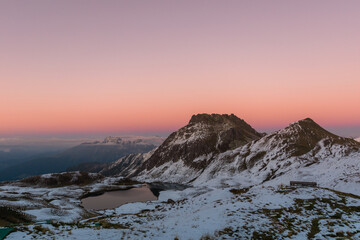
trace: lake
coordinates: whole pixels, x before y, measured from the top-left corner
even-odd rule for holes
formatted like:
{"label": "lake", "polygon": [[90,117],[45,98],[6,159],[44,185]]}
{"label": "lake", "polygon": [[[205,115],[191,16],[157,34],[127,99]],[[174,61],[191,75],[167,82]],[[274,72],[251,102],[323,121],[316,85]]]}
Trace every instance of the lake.
{"label": "lake", "polygon": [[133,188],[125,190],[119,190],[106,192],[100,195],[96,196],[92,196],[84,198],[81,201],[84,208],[88,209],[99,210],[115,208],[127,203],[136,202],[143,202],[157,200],[157,198],[150,189],[146,185],[141,187]]}

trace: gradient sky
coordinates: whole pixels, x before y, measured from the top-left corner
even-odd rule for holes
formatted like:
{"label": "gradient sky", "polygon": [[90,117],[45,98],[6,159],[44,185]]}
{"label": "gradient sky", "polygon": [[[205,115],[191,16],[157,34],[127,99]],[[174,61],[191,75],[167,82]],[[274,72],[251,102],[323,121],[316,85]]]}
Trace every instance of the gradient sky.
{"label": "gradient sky", "polygon": [[233,113],[242,118],[257,129],[275,129],[309,116],[325,127],[336,129],[347,129],[346,135],[360,136],[360,0],[334,1],[329,0],[279,1],[211,1],[131,0],[127,1],[25,0],[1,0],[0,5],[0,135],[120,132],[165,132],[177,129],[187,123],[193,113]]}

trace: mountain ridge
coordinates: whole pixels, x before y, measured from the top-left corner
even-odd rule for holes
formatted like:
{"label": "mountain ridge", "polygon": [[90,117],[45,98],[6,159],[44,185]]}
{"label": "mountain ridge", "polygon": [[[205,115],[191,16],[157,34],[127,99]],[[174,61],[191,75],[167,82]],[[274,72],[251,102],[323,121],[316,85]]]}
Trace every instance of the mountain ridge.
{"label": "mountain ridge", "polygon": [[[197,164],[202,163],[201,167],[192,167],[195,165],[186,163],[182,158],[175,159],[175,156],[168,156],[172,151],[166,152],[169,145],[169,139],[165,140],[164,145],[157,149],[166,149],[160,153],[169,161],[163,161],[162,164],[149,164],[146,160],[144,165],[133,175],[136,179],[146,181],[170,181],[170,182],[203,184],[217,177],[244,176],[257,183],[265,182],[292,171],[295,168],[306,168],[312,165],[327,163],[331,160],[331,164],[338,164],[340,168],[341,160],[354,155],[351,162],[356,165],[357,157],[359,155],[360,144],[353,139],[341,137],[329,132],[309,118],[292,123],[285,128],[258,138],[235,148],[230,148],[226,151],[220,152],[211,152],[193,157],[192,161]],[[204,121],[209,122],[220,122],[218,121],[212,121],[211,115],[199,115],[202,117],[192,117],[187,126],[194,124],[202,124]],[[191,143],[200,136],[195,136],[189,135],[189,141],[183,138],[180,144],[187,144]],[[178,132],[174,132],[171,136],[170,140],[177,136]],[[340,178],[344,173],[339,173],[337,177]]]}

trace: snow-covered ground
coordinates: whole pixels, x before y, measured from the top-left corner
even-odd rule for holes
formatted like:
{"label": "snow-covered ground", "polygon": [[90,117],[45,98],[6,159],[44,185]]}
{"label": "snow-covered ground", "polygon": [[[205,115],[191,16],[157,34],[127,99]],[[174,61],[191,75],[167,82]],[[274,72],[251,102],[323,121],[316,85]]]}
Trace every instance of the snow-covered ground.
{"label": "snow-covered ground", "polygon": [[[73,185],[60,187],[29,186],[22,183],[16,182],[0,185],[0,206],[6,206],[21,210],[23,212],[32,216],[34,221],[41,221],[48,220],[59,221],[67,223],[73,222],[94,215],[94,213],[85,210],[81,205],[81,197],[87,193],[95,192],[107,190],[127,188],[129,185],[118,185],[119,178],[105,178],[94,183],[83,186]],[[41,177],[48,178],[51,176],[47,174]]]}
{"label": "snow-covered ground", "polygon": [[[346,181],[338,174],[350,167],[358,167],[354,161],[350,158],[343,160],[344,169],[337,169],[338,165],[329,160],[327,165],[315,164],[299,169],[295,168],[272,180],[262,183],[256,180],[256,176],[249,172],[234,176],[226,175],[218,175],[211,181],[202,184],[198,183],[181,191],[170,190],[161,192],[158,200],[150,202],[129,203],[113,209],[88,212],[80,206],[80,197],[86,192],[91,191],[95,192],[114,185],[120,179],[112,178],[106,178],[98,182],[83,187],[71,186],[55,188],[21,186],[17,184],[0,186],[1,205],[10,205],[25,208],[25,213],[35,216],[34,221],[52,220],[52,223],[44,223],[29,225],[20,225],[16,227],[16,231],[10,234],[7,239],[168,239],[258,239],[262,237],[271,236],[275,239],[304,239],[312,237],[319,239],[331,239],[338,236],[343,236],[352,239],[360,239],[360,198],[357,194],[359,189],[359,183]],[[289,179],[297,179],[298,175],[310,180],[309,176],[318,176],[319,188],[298,188],[288,187]],[[337,179],[335,183],[326,182],[326,178],[330,181]]]}
{"label": "snow-covered ground", "polygon": [[[256,165],[252,169],[239,172],[233,171],[233,167],[237,165],[236,161],[214,174],[209,176],[208,172],[216,170],[216,164],[222,163],[215,161],[193,182],[192,186],[182,191],[162,191],[158,200],[144,203],[130,203],[114,209],[89,213],[81,207],[79,197],[88,191],[97,191],[116,186],[117,178],[106,178],[96,183],[80,187],[74,186],[55,188],[18,186],[17,184],[0,186],[1,205],[21,206],[26,209],[25,213],[35,216],[35,221],[52,220],[52,224],[21,226],[17,227],[17,231],[10,234],[7,239],[140,239],[207,239],[247,239],[271,236],[277,239],[304,239],[312,237],[319,239],[331,239],[342,236],[352,239],[360,239],[360,164],[360,154],[355,152],[340,158],[337,153],[342,152],[335,145],[330,155],[318,150],[317,157],[326,156],[318,161],[306,164],[295,157],[283,160],[280,166],[281,171],[272,179],[264,180],[276,165],[276,162],[267,161],[268,168],[261,168],[262,164]],[[319,188],[294,188],[286,187],[290,180],[298,180],[317,181]],[[186,174],[193,174],[185,171],[185,166],[169,166],[166,174],[174,176],[179,180]],[[177,175],[178,171],[170,172],[175,169],[183,169],[182,174]],[[238,149],[223,155],[237,154]]]}
{"label": "snow-covered ground", "polygon": [[360,237],[360,197],[341,193],[319,188],[301,188],[267,187],[260,185],[249,190],[240,188],[216,188],[202,187],[188,188],[182,191],[165,191],[160,194],[159,200],[145,203],[130,203],[115,209],[103,211],[101,218],[94,218],[70,224],[42,224],[40,228],[33,225],[19,227],[17,231],[9,235],[7,239],[128,239],[200,239],[247,239],[271,236],[277,239],[304,239],[314,236],[318,239],[330,239],[341,235],[355,240]]}

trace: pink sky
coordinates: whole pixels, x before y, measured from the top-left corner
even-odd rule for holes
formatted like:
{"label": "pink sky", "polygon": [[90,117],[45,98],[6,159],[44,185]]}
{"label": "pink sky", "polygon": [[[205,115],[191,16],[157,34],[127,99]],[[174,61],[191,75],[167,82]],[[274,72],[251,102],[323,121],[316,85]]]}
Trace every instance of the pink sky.
{"label": "pink sky", "polygon": [[264,129],[282,127],[289,123],[309,116],[322,125],[339,127],[360,126],[360,1],[309,1],[145,1],[49,1],[41,0],[27,1],[5,0],[0,3],[0,135],[25,134],[150,131],[155,132],[174,130],[186,124],[193,113],[234,113],[256,128]]}

